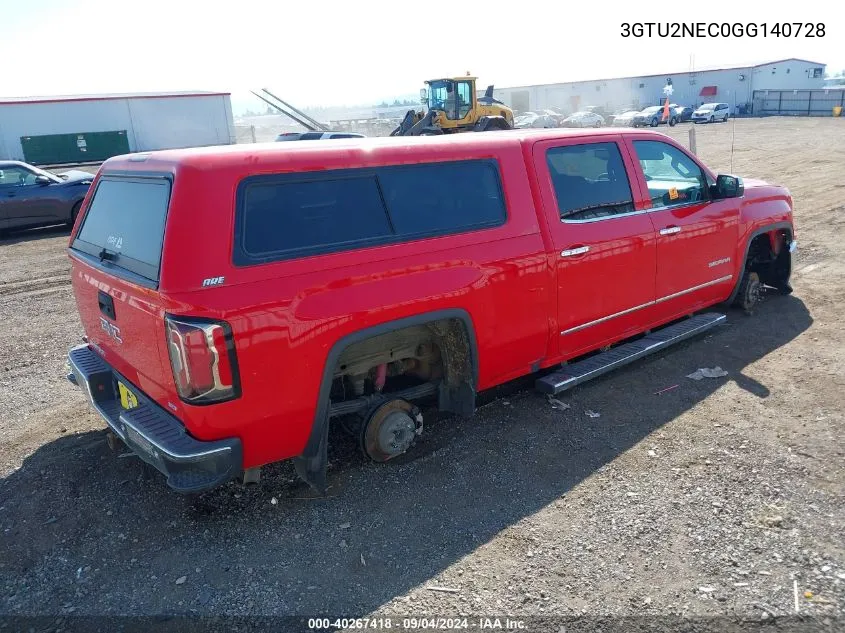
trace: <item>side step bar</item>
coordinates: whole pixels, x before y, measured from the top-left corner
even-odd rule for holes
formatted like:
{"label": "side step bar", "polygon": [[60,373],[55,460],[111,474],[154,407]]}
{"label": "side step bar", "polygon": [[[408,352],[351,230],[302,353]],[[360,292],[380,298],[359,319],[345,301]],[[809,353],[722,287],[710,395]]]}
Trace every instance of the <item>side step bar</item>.
{"label": "side step bar", "polygon": [[555,372],[537,380],[534,387],[542,393],[555,395],[596,377],[633,362],[648,355],[664,349],[672,345],[700,334],[726,321],[726,315],[717,313],[703,313],[651,333],[640,339],[621,344],[609,350],[564,366]]}

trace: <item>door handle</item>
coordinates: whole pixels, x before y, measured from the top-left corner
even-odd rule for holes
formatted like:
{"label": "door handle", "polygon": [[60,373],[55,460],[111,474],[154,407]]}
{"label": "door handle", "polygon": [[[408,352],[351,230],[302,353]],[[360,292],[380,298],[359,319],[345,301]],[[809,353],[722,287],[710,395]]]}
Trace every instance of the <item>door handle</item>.
{"label": "door handle", "polygon": [[671,226],[659,230],[660,235],[669,235],[681,232],[681,227],[675,226]]}
{"label": "door handle", "polygon": [[569,257],[579,255],[586,253],[590,250],[589,246],[583,246],[574,248],[561,251],[561,257]]}
{"label": "door handle", "polygon": [[98,303],[100,311],[111,319],[116,320],[115,308],[114,304],[113,297],[102,291],[98,291]]}

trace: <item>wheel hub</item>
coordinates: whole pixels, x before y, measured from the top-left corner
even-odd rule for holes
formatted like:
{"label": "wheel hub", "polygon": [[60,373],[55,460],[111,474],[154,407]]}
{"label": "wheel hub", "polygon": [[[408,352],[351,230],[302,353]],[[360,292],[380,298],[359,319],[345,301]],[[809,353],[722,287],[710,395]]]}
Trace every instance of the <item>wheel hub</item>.
{"label": "wheel hub", "polygon": [[363,425],[361,441],[364,453],[372,460],[378,462],[384,462],[404,453],[414,444],[416,437],[422,433],[423,417],[419,409],[410,403],[403,400],[392,400],[378,406],[370,415]]}
{"label": "wheel hub", "polygon": [[750,315],[762,300],[763,296],[763,285],[760,281],[759,277],[757,273],[748,273],[748,277],[744,285],[742,296],[742,308]]}

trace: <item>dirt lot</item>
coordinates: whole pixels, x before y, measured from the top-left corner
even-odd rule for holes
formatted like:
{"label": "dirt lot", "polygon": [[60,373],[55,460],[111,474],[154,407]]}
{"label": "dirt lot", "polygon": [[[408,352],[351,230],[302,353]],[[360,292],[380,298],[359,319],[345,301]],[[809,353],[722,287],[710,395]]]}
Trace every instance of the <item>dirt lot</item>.
{"label": "dirt lot", "polygon": [[[572,408],[559,410],[519,383],[485,398],[474,420],[433,420],[412,459],[385,467],[364,462],[340,433],[334,435],[328,499],[317,499],[297,482],[288,463],[266,469],[260,485],[247,488],[235,483],[193,500],[170,493],[159,475],[146,473],[138,460],[108,450],[102,421],[87,408],[81,393],[64,380],[64,353],[82,334],[69,284],[65,231],[24,232],[0,243],[0,434],[0,531],[0,613],[61,616],[179,614],[284,615],[511,616],[521,618],[552,616],[637,616],[652,624],[672,616],[704,616],[721,628],[740,617],[769,623],[800,615],[813,618],[803,630],[842,630],[845,601],[845,480],[842,437],[845,432],[845,254],[845,119],[773,119],[736,121],[732,171],[788,185],[795,197],[798,249],[792,297],[769,296],[754,317],[730,311],[728,325],[711,334],[576,389],[562,399]],[[732,123],[697,127],[699,155],[719,171],[731,171]],[[698,368],[719,365],[729,376],[696,382],[684,377]],[[557,631],[559,625],[534,619],[534,630]],[[687,125],[669,131],[685,142]]]}

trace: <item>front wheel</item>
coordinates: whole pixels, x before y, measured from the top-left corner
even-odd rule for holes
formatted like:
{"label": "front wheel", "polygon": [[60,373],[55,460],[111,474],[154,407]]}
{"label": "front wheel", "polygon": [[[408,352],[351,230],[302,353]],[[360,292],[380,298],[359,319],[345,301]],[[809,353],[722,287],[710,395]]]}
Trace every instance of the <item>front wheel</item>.
{"label": "front wheel", "polygon": [[710,123],[714,123],[715,121],[715,119],[713,115],[711,115],[708,122]]}
{"label": "front wheel", "polygon": [[653,118],[650,124],[651,127],[657,127],[659,123],[657,118]]}
{"label": "front wheel", "polygon": [[673,116],[669,121],[669,125],[670,127],[674,127],[677,123],[677,121]]}

